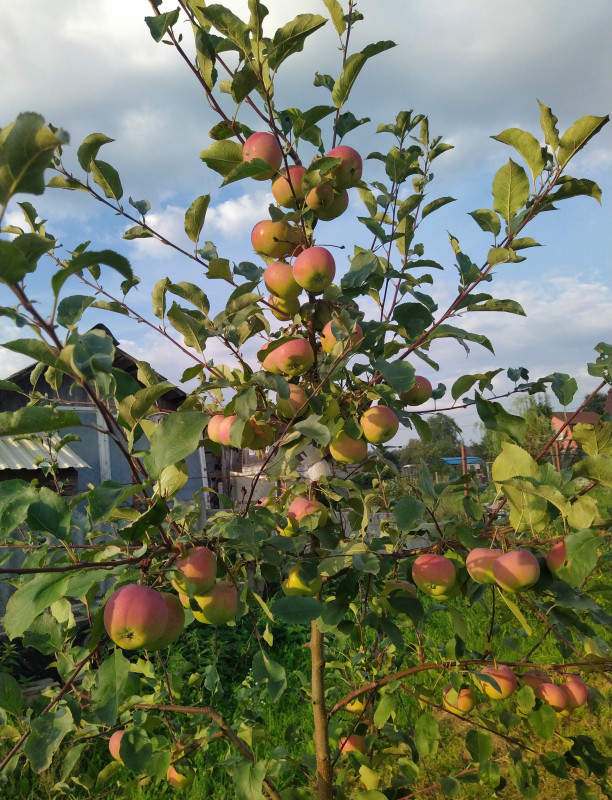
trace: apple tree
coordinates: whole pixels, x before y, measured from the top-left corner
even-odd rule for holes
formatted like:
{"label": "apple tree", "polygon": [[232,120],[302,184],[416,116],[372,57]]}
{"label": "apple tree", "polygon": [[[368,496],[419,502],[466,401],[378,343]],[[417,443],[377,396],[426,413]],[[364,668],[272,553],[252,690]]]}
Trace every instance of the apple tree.
{"label": "apple tree", "polygon": [[[395,44],[385,39],[351,51],[351,31],[364,19],[353,1],[323,0],[327,15],[302,12],[272,32],[260,0],[248,0],[242,18],[223,5],[183,0],[166,12],[154,1],[145,23],[155,41],[172,46],[217,118],[200,160],[222,183],[269,187],[274,199],[252,231],[253,260],[238,263],[204,237],[210,196],[200,195],[186,208],[184,225],[192,250],[168,239],[147,222],[148,201],[125,201],[120,174],[102,155],[111,138],[94,131],[71,153],[68,134],[30,111],[0,131],[0,214],[19,200],[24,226],[5,225],[0,245],[3,313],[24,334],[3,346],[36,361],[30,393],[5,379],[0,390],[20,396],[17,410],[0,413],[0,436],[42,437],[84,424],[57,390],[66,378],[84,394],[128,467],[129,484],[105,481],[73,497],[64,497],[55,456],[74,434],[58,438],[45,467],[56,489],[17,479],[0,484],[2,580],[13,588],[2,624],[9,638],[52,656],[61,685],[28,707],[8,669],[0,674],[1,773],[4,786],[25,787],[55,768],[54,797],[127,796],[131,784],[189,785],[199,753],[221,738],[231,750],[217,768],[229,771],[237,798],[403,800],[435,790],[450,798],[479,783],[485,796],[537,797],[542,776],[551,775],[581,798],[611,796],[610,759],[587,732],[598,698],[612,684],[605,565],[609,565],[612,474],[612,420],[573,429],[585,456],[560,473],[545,458],[554,436],[534,456],[525,450],[526,420],[506,410],[490,390],[496,372],[464,375],[447,388],[455,404],[475,407],[486,429],[500,435],[501,451],[493,463],[489,506],[470,474],[437,484],[425,465],[410,488],[379,476],[398,472],[383,450],[401,426],[430,442],[426,401],[447,391],[416,372],[415,361],[434,373],[439,338],[493,350],[488,337],[461,327],[461,317],[474,312],[524,313],[515,299],[496,297],[493,285],[538,243],[526,233],[535,217],[578,195],[601,197],[596,183],[568,175],[572,159],[609,120],[585,115],[560,134],[553,110],[539,103],[540,133],[510,127],[493,137],[513,151],[492,179],[492,202],[470,213],[482,233],[482,252],[469,256],[451,234],[447,264],[428,258],[416,234],[451,197],[431,195],[434,163],[452,150],[423,114],[399,109],[394,119],[376,121],[366,153],[351,146],[351,132],[370,123],[347,107],[359,72]],[[185,272],[156,282],[148,317],[129,303],[138,281],[125,254],[87,242],[59,242],[27,197],[74,190],[126,220],[124,239],[152,238],[184,258]],[[85,323],[91,309],[151,327],[190,359],[182,380],[196,383],[176,411],[160,410],[159,400],[174,387],[142,361],[135,377],[116,365],[113,338]],[[201,703],[182,704],[180,678],[168,669],[168,656],[190,629],[214,625],[218,643],[231,628],[247,627],[257,642],[256,653],[231,702],[220,690],[215,651],[188,680],[200,688]],[[257,450],[260,459],[244,499],[216,492],[218,503],[202,524],[200,492],[191,504],[176,500],[187,479],[185,459],[200,448]],[[310,712],[295,753],[285,740],[271,741],[249,706],[254,695],[280,707],[289,681],[276,642],[285,630],[299,630],[311,669],[299,675]],[[340,39],[336,76],[315,73],[321,105],[279,109],[274,95],[286,61],[326,24]],[[551,391],[567,405],[577,388],[574,379],[558,371],[534,380],[523,370],[508,371],[519,393]],[[357,246],[326,224],[347,213],[351,196],[371,245]],[[466,745],[457,763],[440,771],[436,758],[441,732],[450,721]],[[593,395],[612,382],[612,346],[600,343],[588,373],[601,380]],[[458,281],[453,301],[439,308],[434,287],[443,271]],[[31,283],[52,265],[46,304],[38,302]],[[92,776],[88,756],[103,745],[104,767]],[[584,733],[566,732],[573,715],[582,715]],[[540,659],[542,645],[554,640],[556,659]],[[225,348],[227,364],[212,361],[211,346]],[[117,272],[121,290],[107,290],[104,279]],[[23,553],[18,566],[6,566],[6,554]],[[227,298],[217,308],[208,295]]]}

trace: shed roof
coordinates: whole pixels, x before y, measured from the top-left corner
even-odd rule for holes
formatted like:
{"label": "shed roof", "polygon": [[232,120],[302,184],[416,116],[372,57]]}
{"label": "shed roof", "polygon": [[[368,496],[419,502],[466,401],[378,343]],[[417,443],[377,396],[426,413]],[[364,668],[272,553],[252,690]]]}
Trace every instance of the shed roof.
{"label": "shed roof", "polygon": [[[42,458],[46,464],[50,461],[48,449],[39,443],[30,439],[7,436],[0,436],[0,470],[7,469],[15,470],[22,469],[30,470],[40,467],[35,459]],[[62,469],[69,468],[86,468],[90,466],[72,451],[69,446],[64,446],[56,455],[58,467]],[[51,439],[52,447],[59,442],[59,436],[55,435]]]}

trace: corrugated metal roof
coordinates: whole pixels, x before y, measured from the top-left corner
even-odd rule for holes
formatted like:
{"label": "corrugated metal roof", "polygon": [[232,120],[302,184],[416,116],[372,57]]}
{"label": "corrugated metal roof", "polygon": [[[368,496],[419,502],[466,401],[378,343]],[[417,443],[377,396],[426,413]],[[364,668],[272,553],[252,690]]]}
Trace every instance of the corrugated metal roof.
{"label": "corrugated metal roof", "polygon": [[[28,439],[20,439],[10,436],[0,436],[0,469],[25,469],[29,470],[38,468],[35,458],[43,457],[45,463],[49,463],[49,451],[39,443]],[[55,455],[59,468],[89,468],[89,465],[78,456],[66,445]],[[51,439],[51,444],[55,445],[59,440],[59,436],[55,435]]]}

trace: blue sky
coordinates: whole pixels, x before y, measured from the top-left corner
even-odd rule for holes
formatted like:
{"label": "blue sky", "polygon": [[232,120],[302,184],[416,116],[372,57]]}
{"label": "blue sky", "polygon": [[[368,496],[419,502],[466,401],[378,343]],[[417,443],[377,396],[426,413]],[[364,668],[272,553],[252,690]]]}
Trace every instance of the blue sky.
{"label": "blue sky", "polygon": [[[373,58],[364,68],[348,106],[357,117],[370,116],[373,122],[348,135],[345,141],[365,154],[390,147],[390,138],[374,135],[377,122],[390,122],[401,108],[429,115],[431,134],[440,134],[456,148],[438,160],[429,199],[449,194],[458,200],[430,217],[419,231],[428,256],[450,266],[434,292],[442,309],[457,288],[447,231],[454,233],[474,262],[483,263],[490,242],[467,213],[491,205],[491,181],[497,169],[515,153],[488,137],[514,125],[539,134],[538,99],[553,109],[562,131],[583,114],[609,114],[612,94],[612,4],[605,0],[465,0],[362,0],[359,7],[367,19],[355,27],[352,46],[356,51],[372,41],[392,38],[399,46]],[[22,0],[3,9],[0,47],[5,65],[0,124],[5,125],[22,110],[35,110],[70,133],[73,146],[66,149],[65,162],[77,171],[76,148],[85,135],[98,130],[117,140],[99,153],[120,171],[126,198],[147,198],[153,206],[147,220],[170,238],[188,247],[183,228],[184,211],[196,196],[210,192],[212,199],[204,233],[230,261],[253,260],[248,237],[270,201],[266,185],[244,181],[219,191],[219,176],[206,170],[198,155],[210,142],[208,131],[216,121],[197,85],[172,48],[154,42],[142,18],[150,12],[147,2],[72,0]],[[525,264],[500,267],[491,288],[495,297],[513,297],[523,304],[528,318],[499,314],[474,314],[461,323],[492,338],[496,356],[475,346],[468,361],[459,345],[442,340],[431,352],[442,368],[438,374],[414,361],[418,371],[449,386],[463,373],[525,365],[535,378],[556,371],[571,373],[579,380],[578,400],[597,383],[585,373],[596,343],[612,340],[611,307],[612,132],[607,127],[577,158],[569,174],[597,181],[604,193],[601,206],[588,197],[564,202],[555,213],[541,215],[527,232],[545,246],[528,251]],[[200,283],[218,309],[225,295],[218,283],[206,283],[197,267],[156,242],[120,240],[128,224],[81,193],[50,191],[41,197],[28,197],[67,249],[91,238],[93,248],[111,247],[125,253],[142,282],[130,301],[139,312],[150,317],[150,287],[164,276]],[[325,90],[311,85],[314,71],[339,74],[337,39],[330,24],[307,43],[303,54],[292,57],[277,84],[278,108],[328,103]],[[185,365],[157,334],[117,316],[90,314],[84,324],[105,321],[128,352],[151,361],[160,372],[177,381]],[[346,245],[345,253],[371,239],[353,218],[365,212],[354,190],[348,214],[321,229],[319,243]],[[272,25],[305,11],[327,14],[322,2],[268,0]],[[0,377],[5,377],[25,363],[5,349],[0,352]],[[468,441],[474,436],[475,410],[456,415]],[[35,278],[30,289],[45,307],[44,282]],[[0,342],[16,334],[0,317]],[[376,162],[366,162],[365,180],[375,175]],[[14,205],[8,221],[19,225],[20,210]],[[230,7],[246,15],[246,2],[235,2]],[[495,390],[505,392],[510,385],[499,377]],[[68,290],[84,293],[75,280]],[[42,270],[47,279],[53,271],[51,263]],[[339,256],[339,271],[349,264]],[[3,302],[11,302],[2,286]]]}

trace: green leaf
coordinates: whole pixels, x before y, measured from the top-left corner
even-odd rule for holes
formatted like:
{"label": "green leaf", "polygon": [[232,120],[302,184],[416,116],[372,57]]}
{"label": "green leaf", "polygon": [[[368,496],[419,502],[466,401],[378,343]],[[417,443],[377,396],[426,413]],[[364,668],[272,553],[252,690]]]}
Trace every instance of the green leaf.
{"label": "green leaf", "polygon": [[379,730],[384,726],[391,715],[395,713],[396,705],[394,695],[387,693],[383,693],[379,701],[376,706],[373,719],[375,727]]}
{"label": "green leaf", "polygon": [[79,147],[77,153],[77,158],[82,169],[88,173],[91,169],[91,161],[96,158],[100,147],[107,143],[116,141],[102,133],[92,133],[85,138]]}
{"label": "green leaf", "polygon": [[594,530],[586,529],[568,535],[565,539],[566,553],[565,566],[559,567],[556,574],[559,578],[575,586],[580,586],[597,565],[598,560],[597,553],[600,542],[600,538]]}
{"label": "green leaf", "polygon": [[451,776],[440,776],[439,780],[441,793],[444,797],[453,798],[457,796],[461,789],[461,784],[457,779]]}
{"label": "green leaf", "polygon": [[40,499],[29,506],[27,519],[27,523],[32,531],[47,533],[63,541],[67,541],[70,534],[71,512],[65,501],[60,495],[46,487],[41,487],[39,494]]}
{"label": "green leaf", "polygon": [[422,211],[421,217],[424,218],[433,212],[445,205],[455,201],[456,199],[452,197],[448,196],[439,198],[425,205]]}
{"label": "green leaf", "polygon": [[586,458],[574,465],[573,470],[574,477],[580,477],[589,479],[609,488],[612,488],[612,457],[607,455],[594,455]]}
{"label": "green leaf", "polygon": [[88,269],[97,267],[101,264],[111,267],[128,280],[133,280],[134,276],[128,260],[126,257],[112,250],[105,249],[100,251],[86,251],[73,256],[71,260],[66,263],[66,265],[52,276],[51,283],[54,293],[57,295],[65,282],[71,275],[78,273],[83,269]]}
{"label": "green leaf", "polygon": [[448,337],[456,339],[463,347],[467,349],[465,341],[470,341],[481,345],[493,353],[493,346],[487,337],[481,334],[474,333],[449,325],[443,324],[434,329],[428,336],[428,341],[438,338]]}
{"label": "green leaf", "polygon": [[423,333],[434,321],[431,312],[422,303],[400,303],[393,309],[393,318],[397,321],[400,326],[404,328],[409,338],[415,339]]}
{"label": "green leaf", "polygon": [[190,239],[197,244],[205,219],[206,214],[210,200],[210,194],[200,196],[194,200],[186,212],[184,224],[185,231]]}
{"label": "green leaf", "polygon": [[489,209],[479,209],[469,213],[483,231],[492,233],[496,237],[498,236],[501,230],[501,224],[499,216],[493,211]]}
{"label": "green leaf", "polygon": [[477,412],[480,418],[488,430],[496,430],[507,434],[515,443],[522,444],[525,440],[527,429],[526,421],[521,417],[513,415],[506,411],[500,403],[486,400],[477,392],[475,394]]}
{"label": "green leaf", "polygon": [[248,27],[243,21],[224,6],[217,4],[213,4],[205,7],[203,5],[198,7],[199,13],[215,27],[222,35],[230,40],[239,50],[247,55],[250,55],[249,32]]}
{"label": "green leaf", "polygon": [[302,51],[305,39],[326,24],[327,20],[323,16],[312,14],[300,14],[276,31],[268,48],[268,64],[272,70],[276,70],[281,63],[290,55]]}
{"label": "green leaf", "polygon": [[96,184],[98,184],[103,191],[106,197],[114,199],[118,202],[123,195],[123,190],[120,179],[119,174],[116,169],[106,162],[94,159],[91,163],[92,176]]}
{"label": "green leaf", "polygon": [[23,706],[23,698],[21,692],[21,688],[18,682],[8,673],[0,672],[0,707],[11,714],[18,715],[21,713]]}
{"label": "green leaf", "polygon": [[145,457],[145,465],[152,477],[157,478],[164,467],[184,459],[198,448],[199,443],[202,432],[208,420],[207,416],[198,411],[185,410],[173,413],[164,417],[156,428],[150,440],[151,448],[150,454]]}
{"label": "green leaf", "polygon": [[598,117],[589,115],[580,118],[561,136],[557,156],[560,168],[565,166],[574,155],[587,144],[590,139],[598,133],[609,120],[609,115],[602,117]]}
{"label": "green leaf", "polygon": [[472,388],[476,383],[479,383],[479,388],[481,392],[488,388],[492,388],[492,380],[498,373],[502,371],[500,367],[500,369],[478,374],[465,375],[456,380],[451,389],[451,394],[454,400],[458,399]]}
{"label": "green leaf", "polygon": [[595,198],[600,203],[602,194],[600,187],[593,181],[586,179],[574,179],[564,175],[557,184],[559,188],[554,192],[550,193],[547,198],[550,203],[577,196],[587,196]]}
{"label": "green leaf", "polygon": [[576,442],[580,444],[585,453],[590,456],[601,455],[612,455],[612,423],[599,421],[596,425],[579,423],[573,426],[572,433],[572,437]]}
{"label": "green leaf", "polygon": [[179,19],[180,9],[178,8],[173,11],[159,14],[155,16],[145,16],[145,22],[147,25],[153,38],[156,42],[160,42],[170,27],[176,24]]}
{"label": "green leaf", "polygon": [[0,281],[8,285],[14,285],[21,281],[28,273],[33,272],[36,268],[36,263],[30,263],[19,249],[11,241],[0,240]]}
{"label": "green leaf", "polygon": [[305,420],[294,423],[292,429],[297,431],[302,435],[311,439],[321,446],[327,446],[331,440],[331,435],[328,426],[318,422],[315,417],[310,417]]}
{"label": "green leaf", "polygon": [[94,296],[72,295],[61,300],[57,308],[56,320],[58,324],[71,330],[81,318],[85,310],[95,302]]}
{"label": "green leaf", "polygon": [[544,105],[538,100],[541,114],[540,119],[540,124],[545,137],[546,142],[555,153],[559,145],[559,135],[556,126],[558,118],[552,114],[552,110]]}
{"label": "green leaf", "polygon": [[479,779],[486,785],[494,788],[499,787],[501,771],[499,765],[493,761],[485,761],[480,763],[479,768]]}
{"label": "green leaf", "polygon": [[242,144],[231,140],[216,141],[205,150],[201,152],[200,157],[206,164],[211,169],[215,171],[224,177],[230,174],[238,165],[242,163]]}
{"label": "green leaf", "polygon": [[434,717],[430,714],[424,712],[417,720],[414,727],[414,738],[417,749],[421,757],[434,756],[437,752],[440,735],[438,723]]}
{"label": "green leaf", "polygon": [[564,779],[568,779],[569,777],[564,757],[562,754],[552,751],[540,754],[540,761],[546,770],[558,778]]}
{"label": "green leaf", "polygon": [[492,190],[494,201],[493,207],[508,223],[524,205],[529,197],[530,189],[530,184],[524,169],[509,158],[508,164],[501,168],[494,177]]}
{"label": "green leaf", "polygon": [[272,702],[276,703],[287,688],[287,683],[285,669],[279,664],[271,660],[263,651],[259,650],[254,656],[252,666],[254,680],[259,684],[265,684],[268,693]]}
{"label": "green leaf", "polygon": [[530,711],[527,717],[529,724],[535,734],[544,739],[549,739],[552,735],[556,726],[557,720],[557,715],[554,709],[547,704],[543,704],[539,709]]}
{"label": "green leaf", "polygon": [[287,596],[276,600],[272,607],[272,612],[276,618],[285,623],[292,624],[306,625],[319,616],[322,612],[322,606],[315,598],[295,596]]}
{"label": "green leaf", "polygon": [[139,490],[139,486],[131,486],[125,487],[121,484],[111,480],[107,480],[99,484],[90,492],[88,497],[89,503],[89,512],[91,519],[94,524],[108,519],[114,508],[122,503],[134,494]]}
{"label": "green leaf", "polygon": [[415,369],[409,363],[402,361],[389,362],[379,357],[374,363],[374,367],[383,377],[395,392],[407,391],[414,386]]}
{"label": "green leaf", "polygon": [[121,738],[119,755],[121,759],[127,768],[137,773],[139,773],[146,769],[153,755],[153,747],[144,728],[129,728]]}
{"label": "green leaf", "polygon": [[0,143],[0,205],[4,206],[13,195],[19,192],[37,195],[43,194],[45,187],[44,172],[50,165],[54,150],[69,140],[68,134],[61,130],[52,131],[45,123],[42,116],[33,112],[20,113],[15,121],[2,130],[4,138]]}
{"label": "green leaf", "polygon": [[63,428],[81,426],[81,420],[76,412],[58,410],[49,406],[27,406],[12,412],[0,412],[0,435],[10,435],[35,433],[59,430]]}
{"label": "green leaf", "polygon": [[266,772],[266,763],[262,761],[254,763],[245,759],[234,765],[232,773],[232,777],[238,800],[262,800],[263,796],[262,790],[263,782]]}
{"label": "green leaf", "polygon": [[30,734],[24,745],[24,751],[35,773],[39,774],[49,768],[53,757],[59,748],[64,737],[71,731],[74,726],[72,714],[68,708],[62,707],[34,719],[30,724]]}
{"label": "green leaf", "polygon": [[68,574],[60,573],[40,573],[35,575],[24,584],[9,598],[3,623],[8,636],[12,639],[21,636],[38,614],[65,595],[69,580]]}
{"label": "green leaf", "polygon": [[532,629],[528,622],[516,603],[508,597],[506,593],[502,592],[498,592],[504,602],[519,622],[527,634],[527,636],[531,636],[532,632]]}
{"label": "green leaf", "polygon": [[332,98],[334,103],[337,108],[341,108],[348,98],[353,85],[359,73],[369,58],[396,46],[394,42],[390,41],[378,41],[380,42],[370,44],[359,53],[355,53],[349,56],[344,63],[340,77],[335,81],[332,92]]}
{"label": "green leaf", "polygon": [[556,397],[564,407],[568,406],[571,402],[578,388],[576,380],[567,374],[554,373],[551,388]]}
{"label": "green leaf", "polygon": [[184,338],[185,346],[194,348],[199,351],[203,351],[206,340],[210,334],[206,325],[206,318],[199,312],[186,309],[173,302],[167,313],[167,318],[170,323]]}
{"label": "green leaf", "polygon": [[393,514],[400,530],[409,532],[415,529],[422,519],[425,506],[423,502],[410,495],[407,495],[398,501],[393,510]]}
{"label": "green leaf", "polygon": [[339,36],[343,35],[346,29],[346,22],[341,4],[336,0],[323,0],[330,16],[333,24]]}
{"label": "green leaf", "polygon": [[119,404],[118,409],[124,421],[132,427],[133,427],[142,419],[152,413],[157,413],[159,410],[155,404],[162,396],[175,389],[174,385],[168,381],[163,381],[155,385],[138,390],[135,394],[129,396]]}
{"label": "green leaf", "polygon": [[96,681],[91,693],[91,704],[96,719],[99,723],[111,727],[116,724],[120,700],[123,694],[130,670],[130,662],[124,656],[120,648],[116,648],[113,654],[102,662],[96,674]]}
{"label": "green leaf", "polygon": [[347,273],[341,278],[341,285],[343,289],[350,288],[356,288],[367,285],[372,275],[382,274],[382,269],[378,257],[371,251],[362,251],[355,254],[351,261],[350,267]]}
{"label": "green leaf", "polygon": [[545,167],[546,163],[541,146],[537,139],[530,133],[514,127],[505,130],[496,136],[492,136],[491,138],[514,147],[524,159],[530,169],[533,183],[535,184],[535,179],[541,174]]}

